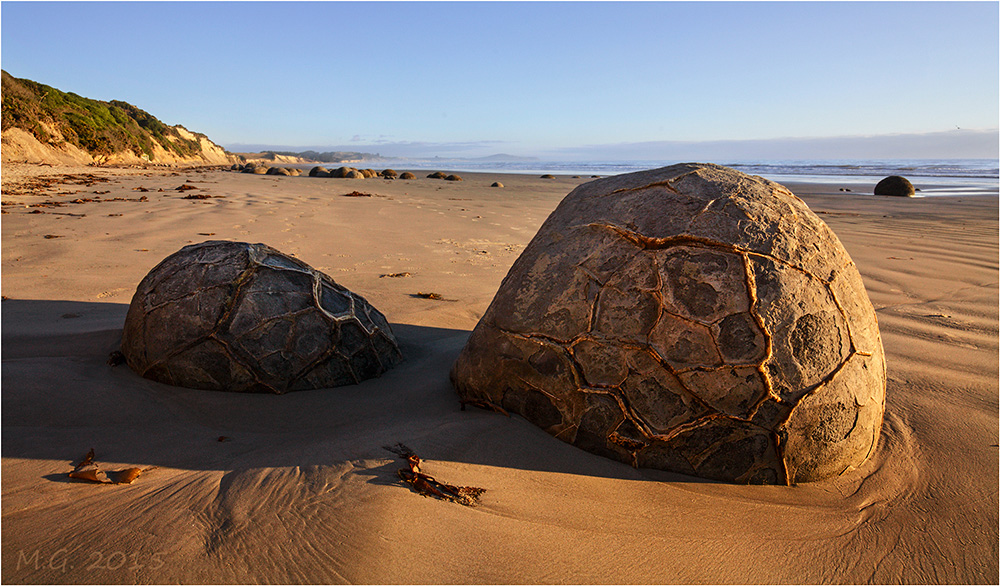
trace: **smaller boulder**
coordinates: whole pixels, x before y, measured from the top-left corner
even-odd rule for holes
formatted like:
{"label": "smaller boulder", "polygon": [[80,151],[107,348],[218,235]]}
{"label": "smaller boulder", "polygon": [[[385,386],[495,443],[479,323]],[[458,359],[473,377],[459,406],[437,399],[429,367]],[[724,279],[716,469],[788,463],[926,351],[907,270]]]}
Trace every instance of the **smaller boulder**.
{"label": "smaller boulder", "polygon": [[262,174],[260,175],[268,174],[269,170],[269,167],[261,165],[262,166],[257,166],[252,168],[251,173],[256,174]]}
{"label": "smaller boulder", "polygon": [[439,171],[438,172],[434,172],[428,175],[427,174],[427,178],[436,179],[445,179],[448,175],[444,173]]}
{"label": "smaller boulder", "polygon": [[460,176],[453,174],[446,176],[444,179],[448,181],[463,181],[463,180]]}
{"label": "smaller boulder", "polygon": [[141,376],[167,384],[191,388],[241,392],[281,393],[354,384],[383,374],[402,360],[399,346],[384,315],[362,298],[298,259],[263,244],[223,241],[210,241],[186,246],[156,265],[138,285],[125,319],[121,350],[129,367]]}
{"label": "smaller boulder", "polygon": [[288,169],[280,167],[273,167],[268,169],[266,173],[268,175],[274,175],[291,176],[291,172]]}
{"label": "smaller boulder", "polygon": [[325,168],[320,166],[316,166],[311,169],[309,173],[309,177],[329,177],[329,171]]}
{"label": "smaller boulder", "polygon": [[239,164],[235,164],[235,162],[230,168],[231,171],[239,171],[241,170],[241,166]]}
{"label": "smaller boulder", "polygon": [[540,176],[540,178],[545,179],[555,179],[555,176],[550,174],[544,174]]}
{"label": "smaller boulder", "polygon": [[360,171],[366,179],[370,178],[374,178],[378,176],[378,174],[375,170],[368,168],[362,169]]}
{"label": "smaller boulder", "polygon": [[502,188],[505,186],[501,183],[499,182],[495,182],[490,186],[493,187],[498,188]]}
{"label": "smaller boulder", "polygon": [[399,178],[403,180],[411,180],[416,179],[416,177],[413,173],[409,172],[402,172],[404,173],[400,174]]}
{"label": "smaller boulder", "polygon": [[392,169],[384,169],[380,174],[382,178],[389,179],[395,179],[398,177],[398,173]]}
{"label": "smaller boulder", "polygon": [[346,173],[345,178],[354,179],[365,179],[364,175],[359,171],[355,169],[351,169]]}
{"label": "smaller boulder", "polygon": [[914,187],[909,180],[901,176],[892,175],[883,179],[875,186],[874,195],[896,196],[905,197],[912,197],[915,193]]}

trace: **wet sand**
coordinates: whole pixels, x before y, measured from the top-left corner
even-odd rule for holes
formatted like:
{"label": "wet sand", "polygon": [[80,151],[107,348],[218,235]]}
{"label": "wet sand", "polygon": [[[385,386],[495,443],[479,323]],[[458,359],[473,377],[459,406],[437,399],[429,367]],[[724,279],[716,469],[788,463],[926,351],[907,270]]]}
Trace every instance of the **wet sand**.
{"label": "wet sand", "polygon": [[[611,462],[554,439],[522,419],[471,408],[463,412],[448,380],[449,368],[513,262],[551,210],[583,178],[464,173],[462,183],[428,179],[385,181],[249,175],[216,171],[120,171],[103,181],[16,188],[38,171],[5,167],[2,226],[2,572],[4,582],[563,583],[995,583],[998,579],[998,202],[996,195],[903,199],[848,194],[829,184],[786,184],[833,228],[858,266],[878,315],[889,368],[886,416],[878,451],[863,468],[835,480],[789,487],[735,486]],[[401,366],[359,385],[276,396],[231,394],[164,386],[109,364],[135,286],[155,264],[184,245],[212,238],[262,242],[294,255],[363,296],[388,317],[406,355]],[[425,459],[424,471],[447,483],[486,488],[479,507],[471,508],[414,494],[395,474],[404,463],[385,448],[401,441]],[[130,485],[93,485],[65,476],[90,448],[104,469],[151,468]],[[103,170],[49,168],[40,172],[104,175]],[[356,190],[372,197],[341,197]]]}

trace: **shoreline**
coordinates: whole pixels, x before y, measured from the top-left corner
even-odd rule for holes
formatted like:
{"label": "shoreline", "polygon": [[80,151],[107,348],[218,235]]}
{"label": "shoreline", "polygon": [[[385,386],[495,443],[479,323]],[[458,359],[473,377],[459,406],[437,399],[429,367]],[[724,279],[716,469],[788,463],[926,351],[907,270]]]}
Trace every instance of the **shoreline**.
{"label": "shoreline", "polygon": [[[2,290],[2,569],[7,583],[252,583],[988,583],[997,579],[1000,517],[998,394],[998,195],[894,198],[845,193],[827,184],[784,183],[833,229],[858,267],[879,321],[888,367],[886,417],[877,451],[860,469],[827,481],[793,486],[737,486],[629,466],[566,445],[521,418],[472,408],[462,411],[448,371],[512,264],[559,201],[586,177],[464,172],[460,183],[429,179],[401,180],[286,177],[203,170],[46,169],[71,180],[17,187],[3,165]],[[142,379],[123,366],[109,366],[135,287],[154,265],[186,244],[214,239],[264,242],[321,270],[384,313],[402,346],[405,361],[380,377],[349,386],[277,395],[249,395],[177,388]],[[404,463],[383,447],[403,443],[420,455],[427,473],[444,482],[487,489],[476,509],[422,496],[403,485],[395,473]],[[130,485],[106,486],[74,481],[66,475],[91,447],[103,469],[147,469]]]}
{"label": "shoreline", "polygon": [[[390,167],[401,173],[411,171],[421,180],[430,172],[463,173],[472,176],[491,176],[530,179],[549,174],[559,178],[585,181],[620,173],[593,173],[585,170],[569,171],[551,170],[465,169],[460,166],[422,167],[394,166],[385,161],[378,161],[379,165],[371,167],[372,162],[361,161],[350,163],[266,163],[270,166],[300,169],[305,174],[314,167],[323,167],[331,170],[343,166],[358,168],[373,168],[377,171]],[[142,173],[166,174],[215,170],[226,171],[229,166],[209,165],[183,167],[151,165],[145,167],[127,166],[66,166],[17,162],[3,163],[3,184],[18,183],[32,177],[72,173],[81,174],[90,173],[114,175],[126,175]],[[874,187],[885,175],[825,174],[766,174],[757,175],[786,186],[802,186],[810,192],[839,193],[846,195],[874,196]],[[1000,194],[1000,179],[983,176],[937,176],[905,175],[919,191],[913,198],[988,196]]]}

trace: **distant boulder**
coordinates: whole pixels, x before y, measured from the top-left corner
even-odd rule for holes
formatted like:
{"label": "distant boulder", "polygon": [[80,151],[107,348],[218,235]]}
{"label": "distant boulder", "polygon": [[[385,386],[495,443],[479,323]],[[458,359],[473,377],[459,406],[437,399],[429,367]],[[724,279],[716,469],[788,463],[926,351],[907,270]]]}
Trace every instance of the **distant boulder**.
{"label": "distant boulder", "polygon": [[444,179],[448,181],[463,181],[463,180],[460,176],[453,174],[446,176]]}
{"label": "distant boulder", "polygon": [[252,167],[250,172],[254,174],[259,174],[263,175],[269,173],[269,167],[263,165]]}
{"label": "distant boulder", "polygon": [[361,169],[360,171],[366,179],[370,178],[374,178],[378,176],[378,174],[375,170],[368,168],[364,169]]}
{"label": "distant boulder", "polygon": [[911,197],[915,194],[915,189],[909,180],[901,176],[894,175],[885,178],[877,184],[874,191],[875,195]]}
{"label": "distant boulder", "polygon": [[363,179],[366,177],[359,170],[355,169],[351,169],[345,174],[344,178],[355,179]]}
{"label": "distant boulder", "polygon": [[438,172],[434,172],[428,175],[427,174],[427,178],[436,179],[445,179],[448,175],[444,173],[439,171]]}
{"label": "distant boulder", "polygon": [[296,177],[301,175],[303,171],[297,168],[295,168],[289,167],[285,169],[291,174],[289,175],[294,176]]}
{"label": "distant boulder", "polygon": [[505,186],[500,182],[495,182],[490,186],[493,187],[498,188],[502,188]]}
{"label": "distant boulder", "polygon": [[392,169],[384,169],[380,174],[382,178],[389,179],[395,179],[398,177],[398,173]]}
{"label": "distant boulder", "polygon": [[292,174],[288,169],[280,167],[271,167],[266,172],[267,175],[274,175],[291,176]]}
{"label": "distant boulder", "polygon": [[357,169],[350,167],[340,167],[330,172],[329,176],[335,178],[346,178],[351,171],[357,171]]}
{"label": "distant boulder", "polygon": [[309,173],[309,177],[328,177],[330,172],[325,168],[320,166],[316,166],[311,169]]}
{"label": "distant boulder", "polygon": [[240,165],[238,164],[232,164],[230,168],[231,171],[239,171],[242,169]]}
{"label": "distant boulder", "polygon": [[550,174],[544,174],[540,176],[540,178],[545,179],[555,179],[555,176]]}
{"label": "distant boulder", "polygon": [[416,177],[413,173],[409,172],[402,172],[404,173],[400,174],[399,178],[403,180],[411,180],[416,179]]}

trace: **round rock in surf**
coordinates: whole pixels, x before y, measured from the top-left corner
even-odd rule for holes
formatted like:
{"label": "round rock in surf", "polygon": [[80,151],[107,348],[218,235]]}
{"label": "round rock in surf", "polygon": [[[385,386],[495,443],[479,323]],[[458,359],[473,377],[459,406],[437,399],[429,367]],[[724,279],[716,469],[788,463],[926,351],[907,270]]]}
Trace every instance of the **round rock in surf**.
{"label": "round rock in surf", "polygon": [[800,200],[781,185],[713,164],[685,164],[591,181],[574,189],[548,218],[513,266],[453,367],[451,378],[462,400],[518,413],[558,438],[592,452],[636,465],[738,483],[791,484],[833,477],[864,463],[877,446],[885,404],[885,361],[876,317],[855,265],[833,232]]}
{"label": "round rock in surf", "polygon": [[162,261],[141,281],[129,307],[122,338],[122,351],[129,366],[142,377],[177,386],[228,391],[279,393],[352,384],[380,375],[398,363],[402,356],[386,318],[367,301],[306,264],[265,245],[223,241],[210,241],[187,246]]}
{"label": "round rock in surf", "polygon": [[878,182],[874,190],[874,195],[879,195],[903,197],[913,197],[915,194],[915,189],[911,182],[904,177],[893,175],[885,178]]}

